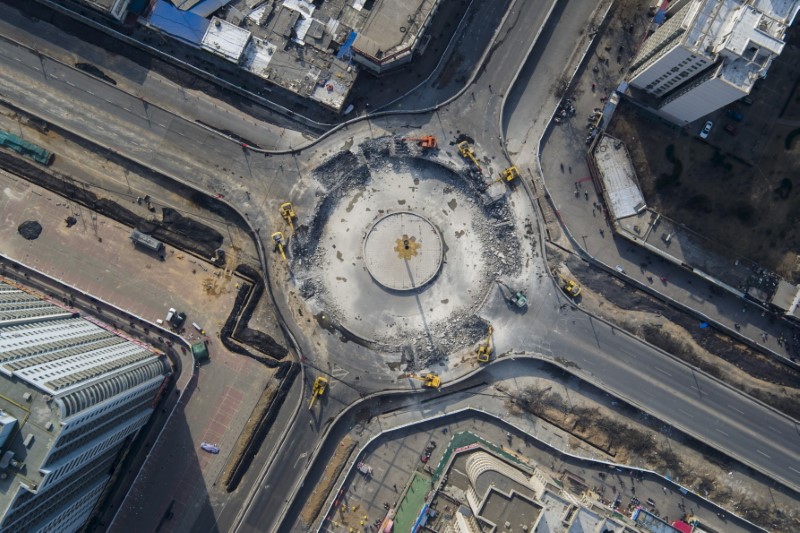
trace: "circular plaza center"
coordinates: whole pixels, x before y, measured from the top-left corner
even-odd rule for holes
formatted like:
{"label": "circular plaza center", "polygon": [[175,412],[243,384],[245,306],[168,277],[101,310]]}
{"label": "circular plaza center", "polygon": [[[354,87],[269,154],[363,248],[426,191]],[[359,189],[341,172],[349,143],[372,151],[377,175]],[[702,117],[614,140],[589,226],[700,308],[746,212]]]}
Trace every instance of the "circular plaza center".
{"label": "circular plaza center", "polygon": [[368,271],[374,280],[386,288],[398,291],[414,290],[424,286],[434,278],[441,268],[443,257],[442,238],[433,224],[423,216],[407,211],[402,211],[386,215],[377,220],[368,230],[363,245],[363,256]]}

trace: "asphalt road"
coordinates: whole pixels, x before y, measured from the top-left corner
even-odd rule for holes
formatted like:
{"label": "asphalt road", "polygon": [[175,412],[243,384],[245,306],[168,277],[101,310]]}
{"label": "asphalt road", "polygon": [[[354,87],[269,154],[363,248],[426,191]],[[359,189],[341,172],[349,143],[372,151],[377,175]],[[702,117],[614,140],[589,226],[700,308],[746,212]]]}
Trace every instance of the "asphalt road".
{"label": "asphalt road", "polygon": [[[554,289],[535,306],[534,315],[512,315],[504,331],[518,331],[520,335],[497,340],[507,347],[530,348],[570,361],[612,390],[664,419],[695,433],[710,445],[731,450],[760,470],[800,487],[800,475],[795,462],[800,451],[797,427],[789,420],[718,383],[695,372],[641,342],[579,313],[562,310]],[[299,164],[294,171],[288,158],[265,158],[244,152],[238,144],[224,141],[195,124],[180,119],[77,71],[73,71],[0,42],[0,89],[4,97],[68,128],[116,148],[121,153],[175,175],[191,177],[200,187],[219,192],[256,218],[268,208],[266,202],[290,191],[292,181],[300,172]],[[528,47],[514,39],[507,39],[490,54],[489,61],[476,82],[474,100],[470,92],[438,114],[444,128],[470,132],[490,154],[499,154],[499,110],[503,101],[496,88],[507,89],[518,66],[524,61]],[[287,460],[279,461],[264,481],[269,487],[252,507],[274,513],[280,508],[305,458],[299,456],[317,439],[318,431],[307,412],[296,420],[287,443]],[[520,2],[522,11],[507,18],[507,32],[523,33],[541,23],[547,3]],[[347,395],[325,407],[326,420],[345,404]],[[258,515],[246,517],[245,526],[268,530]],[[355,125],[343,137],[369,126]],[[558,65],[559,55],[548,59]],[[246,199],[245,191],[252,193],[253,200]]]}

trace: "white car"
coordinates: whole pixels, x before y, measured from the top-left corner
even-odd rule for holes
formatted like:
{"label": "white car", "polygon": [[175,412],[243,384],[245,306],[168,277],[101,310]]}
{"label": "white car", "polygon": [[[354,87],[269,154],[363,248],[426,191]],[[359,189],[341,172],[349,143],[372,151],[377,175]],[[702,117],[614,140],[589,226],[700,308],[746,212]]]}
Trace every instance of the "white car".
{"label": "white car", "polygon": [[713,126],[713,122],[711,121],[707,121],[699,135],[701,139],[707,139],[710,133]]}

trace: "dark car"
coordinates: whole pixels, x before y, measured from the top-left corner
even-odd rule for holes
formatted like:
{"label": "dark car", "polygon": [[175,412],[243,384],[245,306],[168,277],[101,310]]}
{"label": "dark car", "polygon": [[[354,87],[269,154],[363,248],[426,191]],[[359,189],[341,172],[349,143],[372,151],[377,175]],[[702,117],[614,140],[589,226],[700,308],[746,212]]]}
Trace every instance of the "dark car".
{"label": "dark car", "polygon": [[179,328],[185,323],[186,319],[186,314],[183,312],[174,313],[170,322],[175,328]]}
{"label": "dark car", "polygon": [[735,121],[740,122],[743,120],[744,116],[738,111],[734,109],[729,109],[726,111],[726,115],[730,118]]}

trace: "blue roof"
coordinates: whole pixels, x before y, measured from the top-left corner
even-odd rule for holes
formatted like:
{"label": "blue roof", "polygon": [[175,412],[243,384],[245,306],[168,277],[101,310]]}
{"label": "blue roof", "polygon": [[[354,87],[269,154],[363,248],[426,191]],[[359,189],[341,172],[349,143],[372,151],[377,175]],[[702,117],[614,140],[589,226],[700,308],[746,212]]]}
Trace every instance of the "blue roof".
{"label": "blue roof", "polygon": [[202,40],[210,21],[196,14],[178,9],[170,3],[163,0],[157,0],[149,18],[149,24],[154,27],[166,33],[199,46]]}

